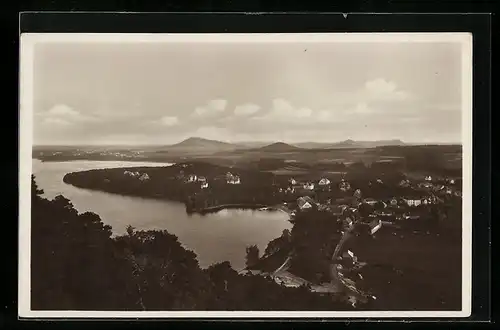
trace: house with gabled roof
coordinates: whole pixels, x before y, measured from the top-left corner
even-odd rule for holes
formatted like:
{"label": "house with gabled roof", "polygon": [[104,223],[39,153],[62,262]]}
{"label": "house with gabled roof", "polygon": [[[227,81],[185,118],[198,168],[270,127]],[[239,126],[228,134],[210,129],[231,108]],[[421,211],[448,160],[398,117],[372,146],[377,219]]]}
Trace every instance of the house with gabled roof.
{"label": "house with gabled roof", "polygon": [[364,200],[363,198],[363,203],[373,206],[377,203],[378,203],[378,200],[377,200],[373,198],[365,198]]}
{"label": "house with gabled roof", "polygon": [[196,182],[198,177],[197,176],[196,174],[190,174],[188,177],[187,182]]}
{"label": "house with gabled roof", "polygon": [[418,198],[404,198],[403,200],[405,201],[407,205],[412,207],[416,207],[422,204],[422,200]]}
{"label": "house with gabled roof", "polygon": [[403,179],[405,180],[401,180],[399,184],[400,187],[409,187],[411,184],[409,180],[407,179]]}
{"label": "house with gabled roof", "polygon": [[420,215],[416,214],[411,214],[405,213],[407,214],[403,214],[402,218],[406,220],[416,220],[420,219]]}
{"label": "house with gabled roof", "polygon": [[318,183],[318,185],[323,186],[328,185],[330,184],[330,180],[327,178],[322,178]]}
{"label": "house with gabled roof", "polygon": [[343,179],[342,179],[339,185],[339,189],[342,191],[347,191],[351,189],[350,183],[346,181]]}
{"label": "house with gabled roof", "polygon": [[229,184],[239,184],[241,183],[240,178],[238,175],[235,175],[230,172],[229,171],[226,175],[226,182]]}
{"label": "house with gabled roof", "polygon": [[334,215],[340,216],[341,215],[342,215],[347,208],[347,206],[343,205],[334,205],[329,207],[329,211]]}
{"label": "house with gabled roof", "polygon": [[314,183],[310,182],[306,182],[305,184],[304,182],[303,189],[308,190],[314,190],[315,186]]}
{"label": "house with gabled roof", "polygon": [[377,219],[378,220],[374,220],[369,224],[370,230],[370,234],[373,235],[382,227],[382,223],[381,220]]}
{"label": "house with gabled roof", "polygon": [[314,200],[308,196],[302,196],[297,199],[297,204],[300,209],[303,210],[312,208],[315,204]]}

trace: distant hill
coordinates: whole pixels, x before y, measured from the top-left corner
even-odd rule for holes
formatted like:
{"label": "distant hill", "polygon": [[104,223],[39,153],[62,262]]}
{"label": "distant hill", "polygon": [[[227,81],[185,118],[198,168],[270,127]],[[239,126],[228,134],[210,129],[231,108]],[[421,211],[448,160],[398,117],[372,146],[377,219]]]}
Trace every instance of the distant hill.
{"label": "distant hill", "polygon": [[282,152],[297,151],[301,149],[301,148],[281,142],[277,142],[260,148],[258,150],[262,151],[271,152]]}
{"label": "distant hill", "polygon": [[311,149],[323,149],[346,148],[371,148],[383,146],[400,146],[407,145],[403,141],[399,140],[390,140],[368,141],[357,141],[349,139],[347,140],[335,143],[321,143],[311,142],[299,143],[295,144],[297,147]]}
{"label": "distant hill", "polygon": [[260,148],[269,145],[273,143],[272,141],[265,142],[259,141],[245,141],[243,142],[239,142],[237,143],[238,147],[243,148]]}
{"label": "distant hill", "polygon": [[238,147],[230,143],[213,140],[206,139],[197,137],[191,137],[181,142],[170,146],[167,148],[170,150],[180,151],[178,150],[193,151],[204,150],[213,152],[222,151],[227,151],[234,150]]}

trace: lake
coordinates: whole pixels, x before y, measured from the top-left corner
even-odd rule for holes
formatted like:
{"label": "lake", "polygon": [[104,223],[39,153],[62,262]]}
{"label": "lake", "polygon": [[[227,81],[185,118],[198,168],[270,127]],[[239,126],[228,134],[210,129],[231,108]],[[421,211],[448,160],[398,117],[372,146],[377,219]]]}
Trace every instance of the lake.
{"label": "lake", "polygon": [[127,225],[131,225],[138,230],[150,230],[154,229],[165,230],[177,236],[184,247],[196,253],[201,267],[206,267],[216,262],[229,261],[237,271],[245,267],[245,248],[249,245],[257,244],[262,254],[269,241],[280,236],[284,229],[291,229],[292,225],[288,220],[288,215],[282,212],[278,212],[243,210],[223,210],[219,212],[205,215],[194,214],[190,215],[186,213],[184,204],[176,202],[152,200],[81,189],[64,183],[63,178],[66,173],[95,169],[123,167],[160,166],[168,166],[172,164],[143,162],[111,161],[89,161],[43,162],[33,159],[33,173],[39,188],[44,189],[44,197],[51,199],[58,195],[62,195],[71,200],[75,208],[80,212],[90,211],[99,215],[104,223],[112,226],[114,235],[124,234]]}

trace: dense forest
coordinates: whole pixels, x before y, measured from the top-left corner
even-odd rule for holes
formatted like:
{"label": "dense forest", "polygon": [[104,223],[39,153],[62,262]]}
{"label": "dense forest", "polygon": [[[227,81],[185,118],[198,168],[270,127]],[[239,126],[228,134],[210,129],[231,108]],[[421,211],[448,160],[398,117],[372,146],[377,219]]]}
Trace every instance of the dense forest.
{"label": "dense forest", "polygon": [[260,276],[238,274],[228,262],[217,263],[206,269],[200,269],[195,253],[182,247],[176,236],[164,231],[137,231],[130,226],[124,236],[112,237],[111,227],[103,224],[99,216],[89,212],[79,214],[68,199],[62,196],[49,200],[42,197],[43,191],[38,188],[32,176],[31,275],[31,306],[33,310],[346,310],[352,307],[333,298],[312,293],[306,287],[288,288],[276,284],[273,280]]}

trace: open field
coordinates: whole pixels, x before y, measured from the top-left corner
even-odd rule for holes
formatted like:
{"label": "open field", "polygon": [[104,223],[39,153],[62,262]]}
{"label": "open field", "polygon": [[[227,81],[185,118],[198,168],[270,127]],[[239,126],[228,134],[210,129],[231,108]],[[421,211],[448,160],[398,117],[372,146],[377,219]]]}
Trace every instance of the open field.
{"label": "open field", "polygon": [[271,172],[278,175],[302,175],[306,173],[313,173],[318,176],[322,173],[336,175],[345,171],[347,167],[352,169],[362,164],[362,167],[383,164],[394,165],[394,169],[404,169],[409,175],[416,171],[418,176],[424,173],[431,173],[456,176],[461,176],[462,149],[460,145],[432,145],[430,146],[396,146],[369,148],[315,149],[303,149],[299,148],[279,150],[257,149],[238,149],[226,151],[219,151],[198,149],[189,151],[179,148],[172,149],[157,147],[55,147],[35,147],[33,151],[33,157],[45,161],[92,160],[112,160],[172,162],[176,163],[194,160],[198,160],[211,163],[216,165]]}

